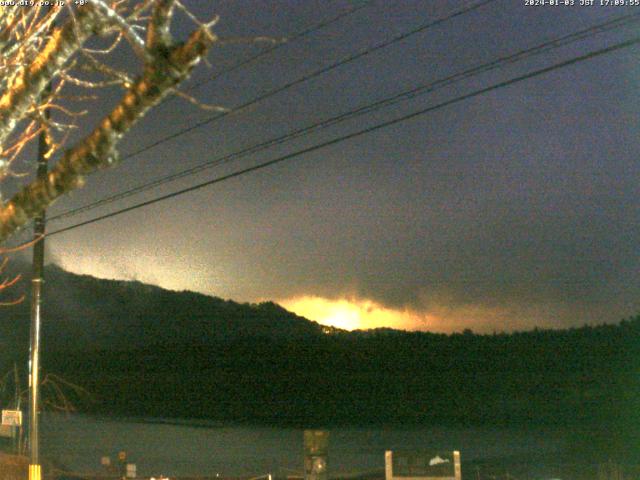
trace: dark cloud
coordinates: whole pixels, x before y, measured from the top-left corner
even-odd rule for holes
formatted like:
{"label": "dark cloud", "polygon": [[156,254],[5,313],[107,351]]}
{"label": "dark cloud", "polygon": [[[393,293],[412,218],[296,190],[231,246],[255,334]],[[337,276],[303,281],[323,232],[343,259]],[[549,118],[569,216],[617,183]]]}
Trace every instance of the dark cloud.
{"label": "dark cloud", "polygon": [[[58,237],[51,248],[66,267],[106,276],[132,277],[174,288],[191,288],[239,300],[282,299],[305,295],[370,299],[389,307],[439,315],[454,330],[464,324],[481,330],[560,326],[617,320],[640,311],[636,273],[640,267],[635,242],[640,234],[638,140],[637,49],[631,49],[560,70],[332,147],[297,160]],[[307,83],[246,112],[184,136],[125,164],[117,172],[106,172],[64,206],[76,204],[200,162],[424,82],[623,13],[605,8],[526,9],[519,3],[500,3],[459,19]],[[456,2],[421,3],[403,2],[373,7],[199,91],[203,101],[232,105],[421,22],[456,6]],[[266,159],[420,108],[505,78],[617,41],[626,31],[593,38],[499,72],[480,77],[381,113],[362,118],[147,194],[143,198]],[[304,2],[284,8],[251,3],[250,11],[231,3],[222,5],[222,26],[228,34],[262,33],[280,35],[318,20],[317,11]],[[128,140],[128,148],[135,148],[209,114],[170,104],[159,108]],[[213,52],[215,69],[230,63],[226,55],[247,55],[258,47],[247,46]],[[328,17],[348,4],[335,2],[320,9]]]}

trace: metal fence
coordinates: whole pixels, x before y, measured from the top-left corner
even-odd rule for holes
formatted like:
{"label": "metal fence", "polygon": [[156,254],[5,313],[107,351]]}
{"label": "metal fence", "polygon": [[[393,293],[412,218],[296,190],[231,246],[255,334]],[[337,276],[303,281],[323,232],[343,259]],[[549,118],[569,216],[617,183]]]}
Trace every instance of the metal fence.
{"label": "metal fence", "polygon": [[479,463],[463,464],[462,475],[464,480],[591,480],[640,480],[640,465],[632,465],[613,462],[597,463],[545,463],[538,462],[529,464],[525,463],[501,464]]}
{"label": "metal fence", "polygon": [[[493,461],[462,462],[462,480],[640,480],[640,465],[624,464],[611,461],[603,463],[564,463],[538,460],[531,462],[497,460]],[[184,476],[157,478],[152,480],[303,480],[302,475],[291,475],[282,472],[271,475],[268,474],[250,477],[221,477],[207,475],[199,476]],[[79,473],[53,469],[45,470],[44,475],[45,480],[122,480],[120,476],[112,474]],[[374,471],[369,470],[360,474],[354,472],[343,476],[329,472],[329,480],[385,480],[385,471],[381,469]],[[150,480],[150,478],[140,476],[136,480]],[[0,472],[0,480],[5,480],[2,474],[7,472]],[[10,474],[7,480],[14,480]],[[17,480],[23,480],[19,474]]]}

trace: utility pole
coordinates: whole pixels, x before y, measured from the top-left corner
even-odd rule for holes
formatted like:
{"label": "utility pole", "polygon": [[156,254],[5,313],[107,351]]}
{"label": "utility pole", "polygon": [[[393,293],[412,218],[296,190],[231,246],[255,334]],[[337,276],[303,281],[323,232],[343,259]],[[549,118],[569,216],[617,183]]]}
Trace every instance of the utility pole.
{"label": "utility pole", "polygon": [[[39,389],[40,379],[40,337],[43,277],[45,249],[46,213],[44,211],[34,219],[34,236],[31,299],[30,353],[29,366],[29,428],[28,432],[29,454],[30,459],[28,480],[41,480],[42,476],[39,454],[39,415],[40,393]],[[46,180],[48,169],[47,152],[49,147],[46,133],[43,129],[39,136],[38,143],[37,178]],[[51,91],[50,83],[43,92],[43,96],[48,96]],[[43,112],[45,121],[50,118],[49,108]]]}
{"label": "utility pole", "polygon": [[[28,433],[29,455],[29,465],[28,480],[41,480],[42,476],[39,452],[39,439],[40,371],[40,336],[43,276],[45,251],[46,212],[44,211],[34,219],[34,237],[31,299],[30,353],[29,364],[29,424]],[[38,139],[37,176],[38,180],[46,180],[48,169],[48,159],[47,155],[49,147],[47,132],[43,127]],[[53,90],[50,81],[41,94],[41,98],[48,98]],[[50,118],[50,110],[46,107],[42,114],[46,123]],[[52,1],[47,8],[48,13],[53,7]],[[54,25],[51,23],[49,32],[53,31]]]}

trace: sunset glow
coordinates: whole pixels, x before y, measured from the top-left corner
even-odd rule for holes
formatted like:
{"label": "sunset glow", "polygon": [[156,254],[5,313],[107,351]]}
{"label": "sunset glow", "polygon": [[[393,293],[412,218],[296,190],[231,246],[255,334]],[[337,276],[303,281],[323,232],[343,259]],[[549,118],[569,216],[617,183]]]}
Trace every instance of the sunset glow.
{"label": "sunset glow", "polygon": [[408,308],[391,308],[369,299],[359,299],[351,297],[336,299],[332,299],[311,295],[306,295],[278,301],[284,308],[308,319],[313,320],[323,325],[331,326],[347,330],[385,328],[443,333],[461,332],[466,328],[478,333],[504,332],[509,327],[516,329],[526,329],[527,325],[534,322],[544,327],[552,327],[544,321],[544,312],[534,308],[528,310],[520,309],[515,314],[512,308],[469,304],[457,305],[453,299],[441,298],[437,301],[425,302],[424,308],[419,310]]}
{"label": "sunset glow", "polygon": [[334,300],[315,296],[303,296],[284,300],[279,302],[283,307],[299,315],[322,324],[348,330],[388,327],[400,329],[423,329],[427,326],[429,318],[406,310],[396,310],[385,307],[371,300],[347,299],[338,299]]}

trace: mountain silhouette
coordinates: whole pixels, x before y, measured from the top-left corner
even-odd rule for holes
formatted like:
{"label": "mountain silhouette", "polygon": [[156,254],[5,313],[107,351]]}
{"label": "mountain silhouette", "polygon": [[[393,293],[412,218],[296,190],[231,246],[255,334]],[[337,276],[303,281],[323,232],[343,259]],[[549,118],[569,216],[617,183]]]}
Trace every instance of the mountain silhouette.
{"label": "mountain silhouette", "polygon": [[[69,273],[52,264],[46,268],[42,330],[43,371],[55,373],[89,390],[94,401],[80,405],[84,411],[101,414],[164,418],[196,418],[222,422],[305,426],[360,425],[422,425],[561,426],[568,429],[571,447],[581,454],[619,456],[640,462],[640,316],[612,324],[566,329],[477,335],[470,331],[448,335],[425,332],[405,332],[387,328],[352,332],[322,326],[292,313],[273,303],[245,304],[195,293],[170,291],[135,281],[113,281]],[[14,362],[26,367],[29,333],[29,298],[23,304],[0,309],[0,362],[9,372]],[[28,264],[13,262],[12,271],[29,272]],[[7,292],[9,298],[20,294],[18,289]],[[27,277],[20,284],[25,291],[29,285]]]}
{"label": "mountain silhouette", "polygon": [[[42,348],[46,351],[112,349],[124,349],[175,344],[209,344],[239,336],[250,336],[274,339],[285,337],[289,339],[318,335],[332,329],[298,316],[271,302],[255,304],[241,303],[187,291],[177,292],[134,281],[103,280],[86,275],[77,275],[66,271],[55,265],[48,265],[45,270],[45,278],[42,315]],[[0,311],[0,341],[4,349],[15,350],[28,346],[29,330],[29,297],[23,303],[14,307],[6,307]],[[7,292],[7,297],[17,297],[20,290],[28,290],[29,280],[25,278],[14,292]],[[29,266],[22,262],[14,262],[11,273],[31,271]]]}

